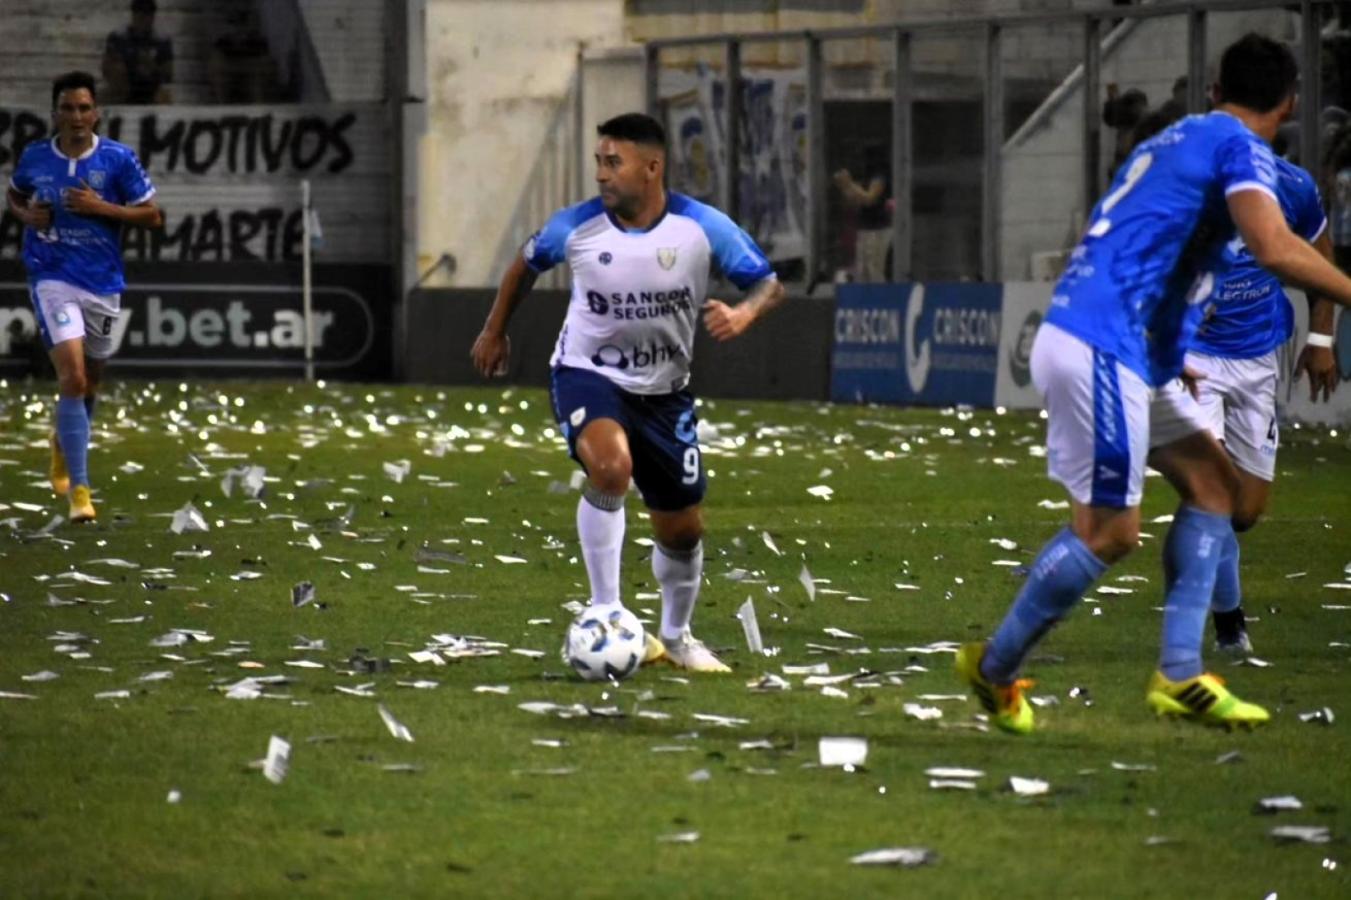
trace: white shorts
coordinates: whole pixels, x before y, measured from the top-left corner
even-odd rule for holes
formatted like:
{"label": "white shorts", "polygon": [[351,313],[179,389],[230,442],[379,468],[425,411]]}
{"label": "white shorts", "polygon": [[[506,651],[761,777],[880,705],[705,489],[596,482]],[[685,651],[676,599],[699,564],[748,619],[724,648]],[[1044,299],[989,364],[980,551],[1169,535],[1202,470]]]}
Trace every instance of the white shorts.
{"label": "white shorts", "polygon": [[1189,353],[1186,359],[1188,366],[1208,376],[1198,382],[1199,402],[1207,427],[1223,444],[1237,467],[1269,483],[1274,479],[1279,433],[1276,416],[1277,360],[1274,351],[1263,356],[1249,359],[1232,359]]}
{"label": "white shorts", "polygon": [[54,280],[41,280],[31,287],[31,296],[40,333],[47,349],[73,339],[83,339],[85,356],[95,359],[105,359],[112,355],[114,326],[120,314],[120,294],[99,295],[66,282]]}
{"label": "white shorts", "polygon": [[1180,377],[1157,389],[1150,407],[1150,438],[1149,445],[1151,449],[1163,447],[1201,431],[1215,433],[1203,408],[1187,388]]}
{"label": "white shorts", "polygon": [[1043,396],[1048,416],[1047,453],[1049,477],[1063,484],[1075,502],[1098,507],[1125,508],[1138,506],[1142,498],[1145,464],[1148,449],[1154,391],[1134,371],[1054,325],[1044,323],[1039,329],[1031,353],[1031,370],[1034,383]]}

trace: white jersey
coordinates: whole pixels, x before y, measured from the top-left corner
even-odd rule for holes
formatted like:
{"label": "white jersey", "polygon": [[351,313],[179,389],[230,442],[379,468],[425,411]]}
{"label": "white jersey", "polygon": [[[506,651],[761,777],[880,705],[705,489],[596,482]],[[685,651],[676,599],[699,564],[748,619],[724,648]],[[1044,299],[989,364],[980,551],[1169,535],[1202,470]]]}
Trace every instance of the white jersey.
{"label": "white jersey", "polygon": [[550,365],[565,366],[597,372],[627,391],[640,394],[666,394],[683,389],[688,382],[696,325],[706,296],[711,264],[715,262],[730,281],[743,290],[773,275],[769,262],[754,240],[719,210],[678,193],[668,193],[666,213],[646,230],[627,230],[606,210],[599,197],[559,211],[523,246],[524,261],[538,273],[566,260],[572,271],[572,289],[568,310]]}

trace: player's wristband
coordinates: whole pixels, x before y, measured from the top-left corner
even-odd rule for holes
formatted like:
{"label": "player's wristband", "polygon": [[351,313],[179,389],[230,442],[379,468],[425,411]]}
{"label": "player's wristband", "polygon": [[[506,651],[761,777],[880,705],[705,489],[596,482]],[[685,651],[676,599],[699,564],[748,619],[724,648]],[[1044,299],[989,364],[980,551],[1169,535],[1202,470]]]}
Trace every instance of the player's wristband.
{"label": "player's wristband", "polygon": [[1306,345],[1311,347],[1326,348],[1331,348],[1335,345],[1333,335],[1314,332],[1310,332],[1307,336],[1306,341]]}

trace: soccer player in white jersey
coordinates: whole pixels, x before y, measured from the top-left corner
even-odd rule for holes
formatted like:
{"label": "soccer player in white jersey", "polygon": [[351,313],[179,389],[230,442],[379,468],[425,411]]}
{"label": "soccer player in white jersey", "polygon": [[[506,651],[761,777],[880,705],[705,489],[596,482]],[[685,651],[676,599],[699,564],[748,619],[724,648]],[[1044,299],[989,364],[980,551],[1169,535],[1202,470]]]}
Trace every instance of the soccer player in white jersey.
{"label": "soccer player in white jersey", "polygon": [[[557,212],[529,241],[505,273],[487,320],[471,351],[474,364],[486,377],[504,371],[510,354],[506,328],[513,311],[530,291],[539,273],[567,261],[572,273],[572,296],[552,358],[551,399],[571,453],[588,475],[577,511],[577,525],[594,605],[620,604],[619,574],[625,527],[625,497],[632,479],[648,508],[656,539],[651,565],[663,595],[659,640],[649,637],[648,662],[661,658],[691,671],[724,672],[731,670],[691,634],[690,623],[702,576],[704,526],[701,505],[706,486],[693,399],[687,388],[695,332],[700,314],[709,333],[720,342],[737,337],[783,300],[783,288],[757,244],[721,211],[665,188],[666,134],[660,123],[645,114],[628,113],[600,124],[595,155],[600,196]],[[747,295],[734,306],[706,297],[711,265]]]}
{"label": "soccer player in white jersey", "polygon": [[132,149],[95,133],[100,116],[93,75],[72,71],[53,80],[52,113],[56,135],[49,141],[35,141],[24,150],[7,188],[9,210],[25,225],[23,256],[39,329],[57,373],[59,390],[52,441],[51,484],[56,494],[68,496],[70,521],[79,522],[95,519],[87,462],[91,420],[106,361],[113,351],[113,329],[120,312],[120,295],[125,286],[120,246],[122,225],[162,228],[164,216],[152,200],[156,191]]}

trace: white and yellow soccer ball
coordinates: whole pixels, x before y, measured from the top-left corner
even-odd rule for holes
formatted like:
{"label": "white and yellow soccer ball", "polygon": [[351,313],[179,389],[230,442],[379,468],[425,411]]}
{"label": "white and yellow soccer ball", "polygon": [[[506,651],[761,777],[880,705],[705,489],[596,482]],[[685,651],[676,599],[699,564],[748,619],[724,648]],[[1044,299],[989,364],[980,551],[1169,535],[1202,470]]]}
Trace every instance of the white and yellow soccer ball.
{"label": "white and yellow soccer ball", "polygon": [[577,615],[568,628],[561,654],[562,658],[584,681],[622,680],[633,674],[641,665],[645,650],[645,632],[642,624],[632,612],[620,604],[609,604],[601,606],[590,606]]}

